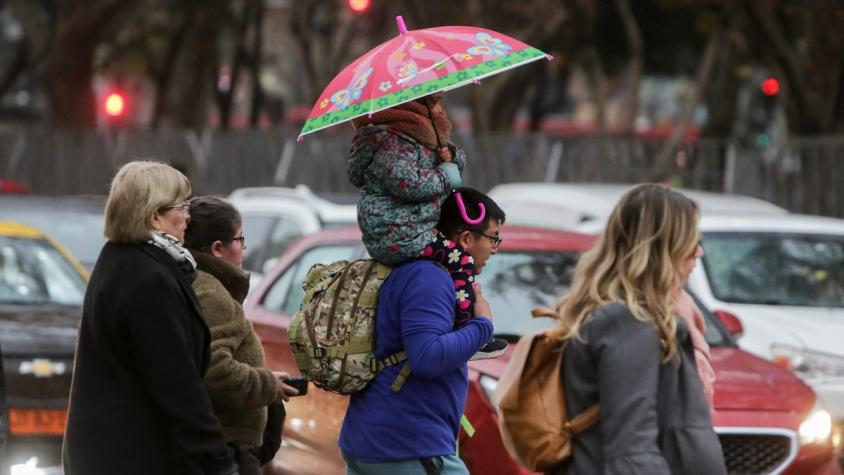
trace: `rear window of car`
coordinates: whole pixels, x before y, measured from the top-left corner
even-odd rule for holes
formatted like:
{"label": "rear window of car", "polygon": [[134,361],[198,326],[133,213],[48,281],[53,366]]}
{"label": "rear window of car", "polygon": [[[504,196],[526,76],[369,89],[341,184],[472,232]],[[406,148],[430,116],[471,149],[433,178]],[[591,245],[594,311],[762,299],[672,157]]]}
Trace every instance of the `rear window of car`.
{"label": "rear window of car", "polygon": [[530,311],[539,306],[554,307],[557,298],[568,291],[573,276],[579,253],[573,252],[531,252],[501,251],[490,257],[482,271],[477,278],[492,309],[495,333],[521,336],[551,327],[554,321],[547,318],[532,318]]}
{"label": "rear window of car", "polygon": [[[568,292],[572,281],[580,253],[552,251],[542,252],[525,252],[503,251],[497,253],[488,260],[477,280],[481,285],[492,310],[496,334],[521,336],[549,328],[556,322],[548,318],[532,318],[531,309],[542,306],[554,308],[558,298]],[[711,346],[728,346],[733,344],[706,309],[701,309],[707,321],[707,331],[704,337]]]}
{"label": "rear window of car", "polygon": [[0,211],[0,219],[24,224],[35,228],[55,239],[79,261],[90,267],[96,260],[105,242],[103,233],[104,227],[104,218],[103,214],[62,210],[61,212],[54,212],[42,209],[27,209],[17,210],[9,208]]}
{"label": "rear window of car", "polygon": [[302,254],[297,261],[290,266],[279,276],[268,290],[261,305],[269,310],[290,315],[298,311],[304,297],[304,292],[302,284],[308,271],[316,263],[328,264],[340,260],[351,260],[360,252],[360,246],[355,244],[344,244],[342,245],[330,245],[314,247]]}
{"label": "rear window of car", "polygon": [[82,305],[86,283],[84,279],[66,259],[63,255],[45,240],[0,236],[0,304],[20,305],[41,304],[53,304],[75,306]]}
{"label": "rear window of car", "polygon": [[706,233],[702,242],[704,251],[703,263],[714,297],[726,302],[771,305],[784,305],[818,307],[844,307],[844,237],[799,234],[725,233]]}

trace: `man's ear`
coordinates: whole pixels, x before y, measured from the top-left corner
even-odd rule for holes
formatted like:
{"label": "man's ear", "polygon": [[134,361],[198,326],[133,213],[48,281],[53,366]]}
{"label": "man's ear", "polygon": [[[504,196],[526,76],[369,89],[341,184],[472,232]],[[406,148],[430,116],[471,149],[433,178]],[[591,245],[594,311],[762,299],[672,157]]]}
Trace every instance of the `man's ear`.
{"label": "man's ear", "polygon": [[460,244],[464,249],[468,250],[472,245],[474,241],[474,236],[472,232],[467,230],[463,230],[457,235],[456,242]]}

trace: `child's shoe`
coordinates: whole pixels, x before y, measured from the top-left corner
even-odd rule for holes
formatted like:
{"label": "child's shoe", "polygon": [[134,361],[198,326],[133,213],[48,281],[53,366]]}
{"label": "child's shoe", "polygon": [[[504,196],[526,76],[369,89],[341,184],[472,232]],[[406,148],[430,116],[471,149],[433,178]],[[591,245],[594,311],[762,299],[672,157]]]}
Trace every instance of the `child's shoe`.
{"label": "child's shoe", "polygon": [[509,346],[507,342],[502,339],[492,338],[486,342],[486,344],[471,357],[470,360],[479,360],[496,358],[504,354]]}

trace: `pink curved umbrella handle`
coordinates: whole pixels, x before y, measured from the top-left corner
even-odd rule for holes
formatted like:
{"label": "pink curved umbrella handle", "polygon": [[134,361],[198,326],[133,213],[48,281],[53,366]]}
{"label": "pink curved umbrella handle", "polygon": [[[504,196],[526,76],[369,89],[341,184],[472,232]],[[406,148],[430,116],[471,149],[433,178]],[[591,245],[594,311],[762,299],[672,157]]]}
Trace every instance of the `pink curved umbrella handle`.
{"label": "pink curved umbrella handle", "polygon": [[485,207],[483,203],[479,203],[480,213],[478,218],[473,219],[469,217],[461,194],[460,192],[455,192],[458,207],[462,218],[467,224],[472,225],[477,225],[483,222],[486,216],[486,212]]}
{"label": "pink curved umbrella handle", "polygon": [[400,34],[406,34],[408,31],[404,22],[403,17],[400,15],[396,17],[396,19],[397,25],[400,32]]}

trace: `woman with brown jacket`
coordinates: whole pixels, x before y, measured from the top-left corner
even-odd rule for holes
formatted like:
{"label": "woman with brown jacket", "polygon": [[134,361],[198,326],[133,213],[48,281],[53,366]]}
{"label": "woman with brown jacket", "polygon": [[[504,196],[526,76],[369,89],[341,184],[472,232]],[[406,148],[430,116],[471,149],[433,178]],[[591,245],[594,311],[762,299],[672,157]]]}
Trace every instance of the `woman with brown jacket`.
{"label": "woman with brown jacket", "polygon": [[242,268],[243,255],[246,248],[239,212],[230,204],[221,198],[208,196],[191,199],[190,204],[191,219],[185,234],[185,242],[197,261],[198,274],[193,286],[211,332],[211,352],[210,365],[205,377],[205,382],[215,413],[222,423],[227,443],[233,447],[241,475],[260,474],[261,464],[258,452],[267,422],[267,406],[297,394],[297,390],[281,382],[288,374],[280,372],[274,372],[264,367],[264,355],[260,340],[245,317],[242,305],[249,288],[249,276]]}

